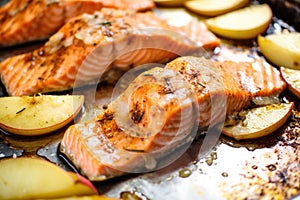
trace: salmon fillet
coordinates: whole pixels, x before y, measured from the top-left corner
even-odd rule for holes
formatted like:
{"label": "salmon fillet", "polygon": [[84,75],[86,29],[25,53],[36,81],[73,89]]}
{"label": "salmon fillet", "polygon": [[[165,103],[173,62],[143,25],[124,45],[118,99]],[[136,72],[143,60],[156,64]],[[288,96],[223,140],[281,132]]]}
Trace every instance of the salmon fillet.
{"label": "salmon fillet", "polygon": [[40,1],[34,0],[29,1],[27,0],[12,0],[0,8],[0,47],[10,46],[18,44],[35,40],[41,40],[46,38],[56,31],[64,22],[64,9],[63,4],[59,1],[48,1],[44,0]]}
{"label": "salmon fillet", "polygon": [[99,12],[93,14],[84,14],[69,21],[40,48],[28,53],[15,56],[8,58],[0,63],[0,69],[1,79],[9,95],[18,96],[55,91],[61,91],[73,88],[76,80],[76,86],[80,86],[97,82],[101,75],[105,72],[111,69],[112,66],[121,68],[124,70],[141,64],[155,62],[164,62],[172,59],[179,55],[183,55],[197,51],[202,50],[202,47],[215,47],[219,45],[221,41],[200,24],[193,24],[193,29],[197,34],[187,32],[183,32],[180,28],[170,26],[163,20],[158,17],[152,12],[139,13],[127,10],[103,9]]}
{"label": "salmon fillet", "polygon": [[12,0],[0,8],[0,47],[11,46],[32,41],[45,39],[54,33],[65,23],[72,18],[84,13],[92,13],[103,8],[104,7],[120,9],[131,9],[139,11],[151,10],[156,5],[150,0],[74,0]]}
{"label": "salmon fillet", "polygon": [[201,127],[217,124],[223,120],[225,116],[248,106],[254,98],[280,94],[286,86],[277,70],[265,62],[259,61],[251,63],[243,62],[238,63],[229,61],[223,62],[212,62],[206,59],[197,57],[180,57],[168,63],[165,68],[154,68],[139,75],[119,97],[115,100],[99,115],[93,120],[73,125],[67,129],[62,139],[60,151],[68,157],[79,170],[91,180],[101,180],[111,177],[120,175],[125,172],[136,172],[138,168],[156,169],[159,158],[167,154],[184,143],[193,139],[192,128],[195,122]]}

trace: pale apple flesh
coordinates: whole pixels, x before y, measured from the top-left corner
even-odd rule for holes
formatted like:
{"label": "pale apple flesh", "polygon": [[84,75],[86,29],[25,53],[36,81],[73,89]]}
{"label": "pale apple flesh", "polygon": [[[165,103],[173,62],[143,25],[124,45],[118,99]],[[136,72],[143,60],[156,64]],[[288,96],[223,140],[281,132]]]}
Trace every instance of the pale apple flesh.
{"label": "pale apple flesh", "polygon": [[42,95],[38,96],[29,97],[31,96],[15,97],[0,97],[0,127],[5,130],[11,133],[20,135],[31,136],[46,134],[52,132],[61,128],[71,122],[74,118],[80,111],[84,102],[84,96],[80,95],[61,95],[57,96],[51,95]]}
{"label": "pale apple flesh", "polygon": [[266,58],[267,60],[276,65],[290,68],[295,69],[300,69],[300,33],[294,32],[296,33],[286,33],[267,35],[266,37],[260,36],[258,36],[258,44],[263,54]]}
{"label": "pale apple flesh", "polygon": [[254,108],[249,110],[246,115],[244,120],[239,121],[236,125],[230,126],[224,126],[222,133],[237,140],[248,139],[252,139],[262,137],[274,132],[282,126],[287,120],[290,116],[293,108],[293,103],[283,103],[281,104],[273,104],[265,106]]}
{"label": "pale apple flesh", "polygon": [[256,37],[260,34],[265,32],[271,22],[273,14],[271,8],[267,4],[258,5],[252,6],[247,7],[218,16],[214,18],[207,19],[205,22],[209,29],[216,34],[223,37],[233,39],[252,39]]}
{"label": "pale apple flesh", "polygon": [[184,4],[185,7],[190,10],[201,15],[211,17],[227,13],[228,12],[241,8],[246,5],[250,1],[248,0],[193,0],[191,1],[186,1]]}
{"label": "pale apple flesh", "polygon": [[293,69],[282,67],[280,67],[280,71],[283,78],[286,81],[288,89],[289,89],[291,93],[300,99],[300,70]]}
{"label": "pale apple flesh", "polygon": [[27,199],[50,198],[57,198],[82,195],[95,195],[99,193],[90,181],[80,176],[64,170],[58,166],[52,163],[42,159],[21,157],[23,158],[13,158],[0,161],[0,186],[1,190],[0,195],[0,199]]}

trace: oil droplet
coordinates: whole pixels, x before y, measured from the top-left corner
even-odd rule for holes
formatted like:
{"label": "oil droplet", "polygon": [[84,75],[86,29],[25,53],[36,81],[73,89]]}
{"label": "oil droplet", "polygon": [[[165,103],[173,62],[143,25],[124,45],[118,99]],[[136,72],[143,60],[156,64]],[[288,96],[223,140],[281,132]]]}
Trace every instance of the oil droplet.
{"label": "oil droplet", "polygon": [[190,169],[184,168],[183,169],[179,171],[179,177],[184,178],[186,178],[190,176],[192,172]]}
{"label": "oil droplet", "polygon": [[149,200],[149,198],[148,198],[144,195],[137,192],[123,191],[122,193],[121,191],[120,198],[123,200]]}
{"label": "oil droplet", "polygon": [[157,165],[157,161],[153,158],[154,157],[148,156],[145,163],[145,167],[150,170],[154,169]]}
{"label": "oil droplet", "polygon": [[213,164],[213,159],[210,157],[206,159],[205,161],[209,167],[210,166]]}
{"label": "oil droplet", "polygon": [[228,177],[228,173],[227,172],[223,172],[221,175],[224,177]]}
{"label": "oil droplet", "polygon": [[265,166],[269,169],[267,170],[274,171],[278,168],[273,164],[272,164]]}
{"label": "oil droplet", "polygon": [[213,160],[217,160],[217,152],[212,152],[211,155],[211,159]]}
{"label": "oil droplet", "polygon": [[169,176],[166,180],[167,181],[171,181],[174,177],[173,176]]}

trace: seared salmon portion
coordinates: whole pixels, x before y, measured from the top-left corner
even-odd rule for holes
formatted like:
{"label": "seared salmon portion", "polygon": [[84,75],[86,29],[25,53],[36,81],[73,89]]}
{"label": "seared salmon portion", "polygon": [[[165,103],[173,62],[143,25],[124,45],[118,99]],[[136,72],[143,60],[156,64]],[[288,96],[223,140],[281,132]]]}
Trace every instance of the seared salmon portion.
{"label": "seared salmon portion", "polygon": [[[201,25],[194,25],[193,29],[197,34],[187,32],[183,32],[180,28],[170,26],[163,20],[158,17],[152,12],[139,13],[134,11],[110,9],[103,9],[93,14],[84,14],[69,21],[40,48],[28,53],[11,57],[0,63],[0,69],[1,79],[9,94],[14,96],[31,95],[38,93],[67,90],[73,87],[76,79],[76,86],[80,86],[97,82],[103,73],[107,71],[113,66],[124,69],[146,63],[157,62],[165,62],[174,58],[179,55],[185,55],[202,49],[202,47],[216,47],[221,41]],[[189,34],[196,35],[191,41]],[[205,38],[208,34],[210,37]]]}
{"label": "seared salmon portion", "polygon": [[[251,101],[261,97],[267,97],[273,95],[277,95],[285,89],[286,85],[280,75],[279,71],[266,62],[261,60],[257,60],[254,62],[235,62],[231,61],[217,62],[210,62],[196,58],[190,57],[181,57],[167,64],[166,67],[171,69],[183,75],[197,96],[198,107],[200,114],[201,112],[199,123],[201,127],[213,124],[223,118],[225,114],[229,115],[250,105]],[[201,65],[201,67],[196,67],[194,66]]]}
{"label": "seared salmon portion", "polygon": [[1,8],[0,6],[0,47],[10,46],[14,45],[47,38],[58,30],[65,23],[72,18],[85,13],[91,14],[98,10],[102,9],[104,7],[120,9],[130,9],[138,11],[144,11],[154,9],[154,3],[150,0],[96,0],[12,0]]}
{"label": "seared salmon portion", "polygon": [[225,116],[248,106],[254,98],[273,95],[281,93],[286,86],[277,70],[264,62],[257,62],[251,63],[243,62],[237,63],[229,61],[223,62],[212,62],[206,59],[198,57],[180,57],[168,63],[165,68],[154,68],[139,75],[118,98],[111,102],[107,109],[93,120],[70,126],[65,133],[61,143],[61,152],[67,156],[81,172],[92,180],[100,180],[119,175],[125,172],[134,172],[141,167],[155,169],[156,165],[149,166],[149,161],[158,165],[158,159],[166,154],[194,138],[192,128],[195,123],[201,127],[213,125],[223,121]]}
{"label": "seared salmon portion", "polygon": [[12,0],[0,8],[0,47],[10,46],[36,40],[41,40],[46,38],[56,31],[62,26],[65,21],[64,15],[64,7],[62,2],[58,1],[50,1],[44,0],[40,1],[36,0]]}
{"label": "seared salmon portion", "polygon": [[[61,151],[70,158],[78,168],[92,180],[102,180],[128,172],[140,172],[145,168],[145,170],[152,170],[157,167],[155,158],[164,154],[182,143],[190,132],[194,124],[193,118],[197,116],[193,109],[193,95],[190,90],[186,89],[185,84],[180,84],[175,80],[183,80],[180,75],[171,70],[167,71],[162,68],[154,68],[142,74],[136,79],[132,83],[127,90],[108,106],[106,110],[92,121],[72,126],[68,128],[61,143]],[[174,84],[174,90],[168,87]],[[130,104],[126,105],[129,100]]]}

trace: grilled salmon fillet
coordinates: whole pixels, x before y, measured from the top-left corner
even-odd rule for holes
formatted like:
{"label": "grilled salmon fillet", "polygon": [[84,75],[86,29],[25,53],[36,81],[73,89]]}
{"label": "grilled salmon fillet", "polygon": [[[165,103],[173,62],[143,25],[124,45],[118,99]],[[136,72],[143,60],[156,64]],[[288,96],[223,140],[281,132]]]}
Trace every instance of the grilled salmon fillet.
{"label": "grilled salmon fillet", "polygon": [[192,138],[192,127],[195,122],[201,127],[212,125],[222,121],[225,116],[248,106],[253,99],[278,94],[284,90],[286,86],[277,70],[265,62],[259,61],[251,63],[245,62],[236,63],[231,61],[219,62],[212,62],[204,58],[187,56],[178,58],[168,63],[165,68],[154,68],[139,75],[119,97],[109,104],[106,110],[93,120],[73,125],[67,129],[61,143],[61,152],[67,156],[81,172],[92,180],[100,180],[119,175],[125,172],[134,171],[140,167],[155,169],[156,166],[149,166],[147,162],[155,163],[159,157],[166,154],[186,141]]}
{"label": "grilled salmon fillet", "polygon": [[108,9],[104,8],[99,12],[92,14],[84,14],[69,21],[40,48],[28,53],[15,56],[8,58],[0,63],[0,69],[1,79],[9,95],[18,96],[55,91],[60,91],[69,89],[73,87],[76,79],[76,86],[79,86],[96,82],[103,73],[107,71],[113,66],[124,69],[145,63],[158,62],[163,62],[174,58],[179,55],[183,55],[200,50],[204,47],[209,48],[218,46],[220,41],[201,24],[192,24],[196,33],[190,32],[185,32],[180,28],[170,26],[163,20],[158,17],[152,12],[139,13],[134,11],[124,10]]}
{"label": "grilled salmon fillet", "polygon": [[62,26],[64,22],[64,9],[63,4],[59,1],[53,1],[41,0],[43,1],[33,0],[30,1],[26,0],[12,0],[0,8],[0,47],[10,46],[18,44],[35,40],[40,40],[44,39],[49,36],[54,32],[58,30],[60,26]]}
{"label": "grilled salmon fillet", "polygon": [[154,7],[154,3],[150,0],[73,0],[12,0],[0,8],[0,47],[10,46],[14,45],[47,38],[58,30],[65,23],[72,18],[84,13],[92,13],[103,8],[104,7],[120,9],[130,9],[140,11],[150,10]]}

